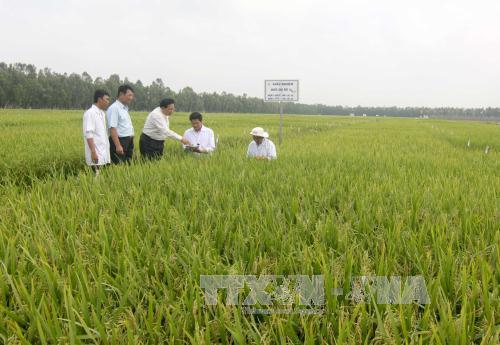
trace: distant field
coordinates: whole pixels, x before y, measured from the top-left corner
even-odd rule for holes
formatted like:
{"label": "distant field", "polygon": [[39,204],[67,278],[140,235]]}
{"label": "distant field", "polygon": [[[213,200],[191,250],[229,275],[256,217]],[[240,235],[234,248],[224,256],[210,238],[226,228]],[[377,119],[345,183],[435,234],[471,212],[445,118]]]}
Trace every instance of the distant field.
{"label": "distant field", "polygon": [[[163,161],[111,167],[96,179],[84,166],[81,111],[0,110],[0,342],[13,343],[309,343],[376,343],[380,344],[423,343],[449,344],[496,343],[499,337],[500,181],[500,126],[493,123],[363,117],[285,116],[284,143],[278,147],[278,116],[231,114],[206,114],[205,123],[219,135],[219,150],[209,159],[198,159],[184,154],[177,143],[167,142]],[[243,301],[249,290],[239,292],[240,303],[228,306],[221,290],[216,306],[205,306],[206,291],[200,287],[201,275],[323,275],[325,297],[319,314],[281,313],[282,305],[259,306],[275,312],[253,315],[245,314]],[[352,298],[353,282],[360,276],[423,276],[429,304],[381,304],[374,298]],[[250,130],[257,125],[268,129],[278,149],[278,160],[273,162],[248,161],[245,156]],[[170,127],[181,133],[189,126],[186,113],[175,113]],[[138,157],[138,138],[147,113],[132,113],[136,134],[136,151]]]}

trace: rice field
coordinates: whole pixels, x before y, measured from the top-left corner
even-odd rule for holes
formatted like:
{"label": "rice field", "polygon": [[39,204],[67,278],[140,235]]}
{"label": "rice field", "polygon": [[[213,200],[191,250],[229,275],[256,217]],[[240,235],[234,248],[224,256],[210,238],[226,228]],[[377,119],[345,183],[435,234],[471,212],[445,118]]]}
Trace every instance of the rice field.
{"label": "rice field", "polygon": [[[96,179],[85,166],[80,111],[0,110],[0,133],[0,343],[19,344],[171,344],[284,344],[498,344],[500,333],[499,300],[500,184],[500,126],[494,123],[364,117],[284,116],[284,142],[278,146],[278,115],[206,114],[204,123],[220,136],[216,154],[204,160],[183,153],[178,144],[168,140],[162,161],[110,167]],[[226,302],[228,291],[219,290],[216,305],[205,304],[206,292],[199,283],[204,275],[320,275],[324,277],[324,301],[319,314],[283,313],[246,314],[242,301],[248,293],[248,286],[238,293],[239,302],[232,306]],[[371,297],[361,302],[348,296],[353,278],[361,276],[423,276],[429,303],[384,304]],[[278,161],[247,161],[245,153],[251,138],[247,132],[259,125],[268,130],[278,149]],[[186,113],[175,113],[170,127],[181,133],[189,126]],[[138,138],[147,113],[132,113],[136,134],[136,153],[138,157]]]}

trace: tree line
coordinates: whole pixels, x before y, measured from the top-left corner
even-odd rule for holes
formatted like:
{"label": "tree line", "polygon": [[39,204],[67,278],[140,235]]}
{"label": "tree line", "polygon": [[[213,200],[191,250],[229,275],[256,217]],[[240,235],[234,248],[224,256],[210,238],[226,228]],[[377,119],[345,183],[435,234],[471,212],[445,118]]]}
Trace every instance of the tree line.
{"label": "tree line", "polygon": [[[1,62],[0,67],[0,108],[23,108],[84,109],[90,106],[94,90],[99,88],[108,91],[113,97],[120,84],[128,84],[133,87],[136,96],[131,108],[140,111],[149,111],[156,107],[160,99],[167,97],[176,99],[176,108],[180,111],[192,111],[238,113],[279,113],[279,104],[272,102],[265,102],[260,98],[228,93],[205,92],[197,93],[190,87],[185,87],[176,92],[164,84],[163,80],[158,78],[147,86],[139,80],[132,82],[126,78],[122,80],[117,74],[112,74],[106,80],[101,77],[93,78],[87,73],[77,74],[58,73],[46,68],[38,70],[34,65],[21,63],[8,64]],[[500,108],[466,108],[444,107],[439,108],[421,107],[366,107],[362,106],[352,107],[338,105],[334,106],[319,104],[283,103],[283,109],[286,114],[314,114],[325,115],[384,116],[421,117],[421,116],[455,118],[484,119],[500,119]]]}

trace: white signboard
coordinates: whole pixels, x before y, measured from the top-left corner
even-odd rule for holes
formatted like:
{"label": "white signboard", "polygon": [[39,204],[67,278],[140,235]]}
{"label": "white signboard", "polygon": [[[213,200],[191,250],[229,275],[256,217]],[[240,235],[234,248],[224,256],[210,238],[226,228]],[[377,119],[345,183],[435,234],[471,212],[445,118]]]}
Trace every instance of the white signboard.
{"label": "white signboard", "polygon": [[275,102],[279,101],[288,102],[298,102],[299,98],[299,80],[265,80],[265,95],[264,100],[269,102],[273,101]]}

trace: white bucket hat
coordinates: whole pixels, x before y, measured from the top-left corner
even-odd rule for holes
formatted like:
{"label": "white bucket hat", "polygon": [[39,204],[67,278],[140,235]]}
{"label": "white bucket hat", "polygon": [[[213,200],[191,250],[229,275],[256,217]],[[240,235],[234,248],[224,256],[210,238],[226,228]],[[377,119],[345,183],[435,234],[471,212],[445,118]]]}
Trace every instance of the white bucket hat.
{"label": "white bucket hat", "polygon": [[266,133],[262,127],[254,127],[250,133],[250,135],[255,136],[267,138],[269,137],[269,134],[267,132]]}

